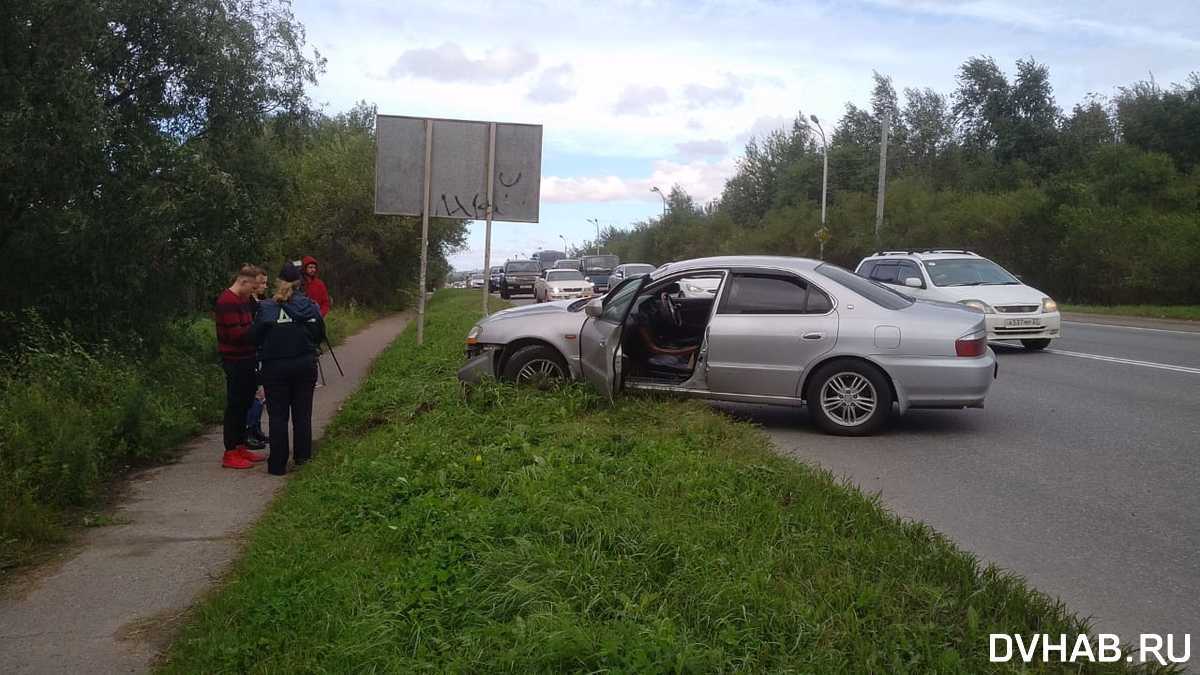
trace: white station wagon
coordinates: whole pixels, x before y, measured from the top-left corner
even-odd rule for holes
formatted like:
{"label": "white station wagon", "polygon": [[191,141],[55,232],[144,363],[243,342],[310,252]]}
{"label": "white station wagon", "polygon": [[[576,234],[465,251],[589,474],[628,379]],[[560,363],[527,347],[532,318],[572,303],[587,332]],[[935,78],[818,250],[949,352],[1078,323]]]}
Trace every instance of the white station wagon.
{"label": "white station wagon", "polygon": [[922,249],[916,250],[879,252],[862,260],[855,271],[860,276],[892,287],[902,293],[918,299],[942,301],[962,304],[984,314],[989,340],[1019,340],[1027,350],[1040,350],[1048,346],[1052,340],[1061,337],[1061,316],[1055,301],[1039,290],[1024,284],[1021,280],[993,261],[966,250]]}

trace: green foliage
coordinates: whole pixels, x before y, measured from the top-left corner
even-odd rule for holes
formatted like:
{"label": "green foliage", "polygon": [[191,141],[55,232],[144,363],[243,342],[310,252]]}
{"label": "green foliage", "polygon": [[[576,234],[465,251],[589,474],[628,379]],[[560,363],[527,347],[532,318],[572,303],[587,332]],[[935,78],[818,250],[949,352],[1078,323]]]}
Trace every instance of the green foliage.
{"label": "green foliage", "polygon": [[[824,250],[826,259],[849,268],[878,247],[966,247],[993,258],[1045,292],[1064,301],[1094,303],[1194,303],[1200,289],[1200,167],[1200,80],[1198,75],[1165,91],[1148,82],[1123,89],[1112,105],[1093,95],[1064,118],[1055,102],[1046,66],[1020,59],[1012,82],[990,57],[971,58],[959,68],[958,89],[948,98],[928,89],[906,89],[903,109],[888,78],[876,73],[870,111],[850,104],[831,135],[827,223],[833,237]],[[655,263],[717,254],[770,254],[816,256],[820,248],[812,235],[820,228],[821,146],[801,113],[791,128],[751,142],[718,202],[702,211],[674,208],[663,218],[641,223],[629,231],[609,230],[600,243],[626,261]],[[879,241],[874,236],[880,126],[884,111],[892,116],[885,215]]]}
{"label": "green foliage", "polygon": [[[35,310],[88,345],[110,340],[122,348],[130,337],[152,344],[167,338],[171,321],[207,310],[242,261],[262,262],[274,274],[283,261],[309,253],[321,258],[336,301],[384,306],[402,303],[400,288],[410,278],[417,259],[416,228],[411,220],[373,216],[373,109],[365,105],[330,118],[313,111],[304,89],[323,71],[324,59],[307,51],[304,29],[293,16],[289,0],[115,0],[97,3],[60,0],[12,0],[0,12],[0,194],[0,286],[20,291],[0,294],[0,311]],[[435,272],[444,268],[444,253],[462,241],[464,223],[435,221],[430,252]]]}
{"label": "green foliage", "polygon": [[0,542],[5,542],[0,569],[22,562],[27,553],[46,541],[57,539],[67,510],[94,505],[109,477],[131,466],[161,459],[171,448],[199,430],[202,423],[214,420],[223,398],[223,378],[215,363],[215,346],[210,319],[175,323],[168,329],[156,356],[133,360],[103,344],[84,346],[62,331],[46,326],[34,313],[23,316],[25,345],[5,358],[5,375],[0,378],[0,512]]}
{"label": "green foliage", "polygon": [[[875,501],[818,469],[775,456],[761,431],[717,415],[707,405],[647,397],[622,398],[614,406],[576,385],[542,393],[489,383],[464,393],[453,376],[462,359],[462,338],[478,314],[474,292],[442,291],[429,304],[424,347],[416,347],[411,329],[381,356],[371,377],[346,405],[313,462],[296,476],[252,534],[249,547],[227,584],[199,608],[170,653],[164,672],[851,672],[1008,672],[1025,666],[987,662],[987,633],[1079,633],[1087,624],[1018,579],[981,564],[924,526],[886,514]],[[1125,671],[1124,663],[1097,665],[1111,673]],[[1032,671],[1056,671],[1055,665],[1033,664]]]}

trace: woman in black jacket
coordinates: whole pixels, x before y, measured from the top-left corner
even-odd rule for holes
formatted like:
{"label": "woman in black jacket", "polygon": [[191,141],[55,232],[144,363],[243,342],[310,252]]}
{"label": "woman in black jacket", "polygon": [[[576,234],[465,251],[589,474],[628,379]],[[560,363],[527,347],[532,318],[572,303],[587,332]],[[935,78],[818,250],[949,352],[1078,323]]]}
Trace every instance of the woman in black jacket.
{"label": "woman in black jacket", "polygon": [[313,396],[317,378],[317,361],[320,343],[325,337],[325,326],[317,304],[300,291],[301,273],[298,267],[288,262],[280,273],[273,297],[262,302],[253,325],[258,360],[261,364],[261,378],[266,394],[269,423],[270,453],[268,459],[268,471],[274,475],[285,475],[289,456],[288,421],[292,418],[295,463],[298,467],[308,461],[312,454],[312,416]]}

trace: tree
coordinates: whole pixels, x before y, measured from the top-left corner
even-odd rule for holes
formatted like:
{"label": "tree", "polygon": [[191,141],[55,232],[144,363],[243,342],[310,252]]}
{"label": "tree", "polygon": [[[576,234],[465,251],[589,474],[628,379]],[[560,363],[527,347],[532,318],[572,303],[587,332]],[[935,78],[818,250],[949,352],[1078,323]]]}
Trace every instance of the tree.
{"label": "tree", "polygon": [[0,285],[25,291],[2,296],[0,310],[38,307],[55,323],[69,322],[76,332],[93,337],[123,331],[149,335],[165,320],[191,311],[225,282],[229,269],[261,250],[258,242],[272,231],[284,185],[269,156],[265,124],[285,126],[309,113],[304,86],[313,82],[323,63],[318,54],[304,54],[304,32],[283,0],[115,0],[99,3],[58,0],[16,0],[6,6],[0,28],[0,198]]}

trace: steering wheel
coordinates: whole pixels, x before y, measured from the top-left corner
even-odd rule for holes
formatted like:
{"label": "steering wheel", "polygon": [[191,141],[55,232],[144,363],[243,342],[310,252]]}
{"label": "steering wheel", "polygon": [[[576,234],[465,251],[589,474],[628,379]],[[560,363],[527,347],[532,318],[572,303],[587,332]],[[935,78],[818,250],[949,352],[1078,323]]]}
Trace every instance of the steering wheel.
{"label": "steering wheel", "polygon": [[662,307],[669,316],[675,327],[682,327],[682,320],[678,308],[671,300],[667,292],[663,291],[659,297],[660,307]]}

